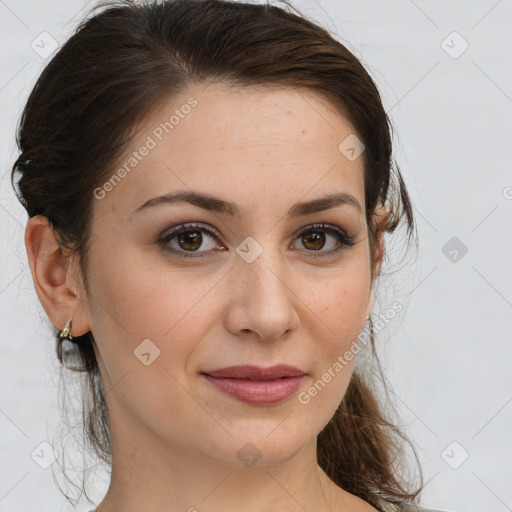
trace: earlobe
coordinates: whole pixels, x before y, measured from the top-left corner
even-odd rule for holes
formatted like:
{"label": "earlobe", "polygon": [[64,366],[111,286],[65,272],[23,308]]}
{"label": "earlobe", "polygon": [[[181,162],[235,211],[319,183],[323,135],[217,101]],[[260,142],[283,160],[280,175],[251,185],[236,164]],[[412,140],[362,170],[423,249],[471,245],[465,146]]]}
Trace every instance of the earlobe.
{"label": "earlobe", "polygon": [[70,269],[69,259],[62,251],[53,229],[46,217],[39,215],[29,219],[25,232],[25,245],[35,289],[39,299],[46,313],[53,324],[60,330],[64,327],[68,319],[73,318],[73,335],[77,336],[80,330],[88,331],[87,326],[82,326],[78,317],[82,317],[81,310],[83,306],[80,302],[77,292],[79,286]]}

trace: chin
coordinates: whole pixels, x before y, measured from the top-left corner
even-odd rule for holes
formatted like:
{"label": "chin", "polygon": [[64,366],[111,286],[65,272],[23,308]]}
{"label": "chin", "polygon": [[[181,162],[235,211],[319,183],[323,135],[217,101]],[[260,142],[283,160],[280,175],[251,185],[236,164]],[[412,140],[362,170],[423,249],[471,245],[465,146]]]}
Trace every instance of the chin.
{"label": "chin", "polygon": [[289,426],[279,432],[279,427],[274,421],[271,428],[256,427],[244,429],[242,433],[236,433],[228,429],[234,436],[225,435],[223,441],[210,439],[208,445],[204,449],[203,454],[215,460],[215,462],[226,466],[251,469],[257,467],[282,465],[293,458],[299,453],[313,440],[314,436],[308,437],[304,436],[304,432],[295,436],[291,434]]}

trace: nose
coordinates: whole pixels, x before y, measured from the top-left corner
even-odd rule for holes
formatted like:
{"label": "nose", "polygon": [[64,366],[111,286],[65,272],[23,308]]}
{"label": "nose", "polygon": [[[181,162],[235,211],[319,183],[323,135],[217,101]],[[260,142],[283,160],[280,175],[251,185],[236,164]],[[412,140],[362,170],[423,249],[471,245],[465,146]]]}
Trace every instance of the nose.
{"label": "nose", "polygon": [[298,328],[299,322],[296,306],[301,301],[294,292],[291,274],[286,269],[279,254],[270,254],[270,251],[265,251],[254,261],[249,263],[240,258],[232,270],[229,284],[231,291],[229,301],[229,307],[226,317],[226,328],[235,335],[250,332],[254,333],[263,340],[276,340]]}

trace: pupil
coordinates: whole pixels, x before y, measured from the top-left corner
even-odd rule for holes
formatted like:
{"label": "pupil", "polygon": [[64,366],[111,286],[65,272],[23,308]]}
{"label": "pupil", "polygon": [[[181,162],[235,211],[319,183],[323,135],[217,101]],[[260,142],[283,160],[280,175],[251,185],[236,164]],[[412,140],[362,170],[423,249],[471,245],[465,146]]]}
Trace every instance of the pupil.
{"label": "pupil", "polygon": [[187,249],[198,249],[201,245],[201,238],[202,240],[201,234],[197,231],[190,231],[179,234],[178,239],[180,244],[184,243],[193,246],[191,247],[181,247]]}

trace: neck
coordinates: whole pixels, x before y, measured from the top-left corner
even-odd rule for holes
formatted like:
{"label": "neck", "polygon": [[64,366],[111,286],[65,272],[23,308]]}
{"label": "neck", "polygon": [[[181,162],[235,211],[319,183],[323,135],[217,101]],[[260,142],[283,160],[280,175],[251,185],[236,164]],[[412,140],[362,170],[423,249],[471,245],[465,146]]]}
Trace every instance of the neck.
{"label": "neck", "polygon": [[[336,486],[316,463],[316,437],[293,456],[280,464],[244,466],[244,464],[230,465],[176,443],[172,445],[140,426],[135,433],[133,418],[130,418],[130,433],[111,424],[113,461],[110,486],[104,499],[98,507],[98,512],[138,512],[145,509],[154,512],[233,512],[242,510],[246,512],[302,512],[306,510],[318,512],[330,512],[349,509],[339,506],[350,503],[350,495]],[[119,432],[123,432],[122,440],[115,434]]]}

